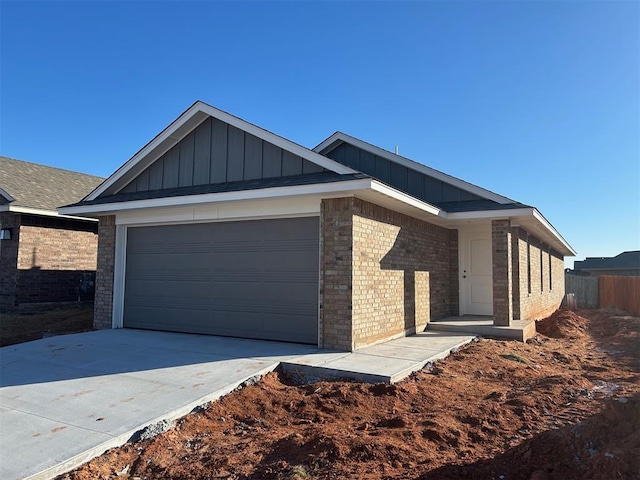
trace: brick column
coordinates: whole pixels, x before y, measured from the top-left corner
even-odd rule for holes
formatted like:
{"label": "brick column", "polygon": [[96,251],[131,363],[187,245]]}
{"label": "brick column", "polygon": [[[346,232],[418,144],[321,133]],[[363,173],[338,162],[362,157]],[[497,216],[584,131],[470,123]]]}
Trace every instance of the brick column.
{"label": "brick column", "polygon": [[94,329],[108,329],[112,327],[113,292],[114,280],[115,245],[116,231],[115,216],[104,216],[99,218],[98,237],[98,247],[95,291],[94,324]]}
{"label": "brick column", "polygon": [[353,248],[353,198],[322,200],[321,210],[320,233],[321,238],[320,281],[320,310],[319,347],[324,348],[353,351],[352,314],[352,270]]}
{"label": "brick column", "polygon": [[521,295],[520,286],[520,241],[521,229],[518,227],[512,227],[511,232],[512,280],[512,299],[513,319],[520,319],[520,311],[521,313],[520,302]]}
{"label": "brick column", "polygon": [[509,326],[513,318],[512,291],[512,266],[510,220],[492,220],[492,248],[493,294],[493,307],[494,325],[505,326]]}

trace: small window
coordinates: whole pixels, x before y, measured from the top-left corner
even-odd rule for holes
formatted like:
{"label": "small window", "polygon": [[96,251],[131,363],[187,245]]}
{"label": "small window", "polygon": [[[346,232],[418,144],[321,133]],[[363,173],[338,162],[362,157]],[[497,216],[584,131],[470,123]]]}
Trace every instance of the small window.
{"label": "small window", "polygon": [[540,254],[540,291],[543,292],[544,290],[543,280],[544,280],[543,256],[543,252],[542,245],[541,245],[539,250]]}

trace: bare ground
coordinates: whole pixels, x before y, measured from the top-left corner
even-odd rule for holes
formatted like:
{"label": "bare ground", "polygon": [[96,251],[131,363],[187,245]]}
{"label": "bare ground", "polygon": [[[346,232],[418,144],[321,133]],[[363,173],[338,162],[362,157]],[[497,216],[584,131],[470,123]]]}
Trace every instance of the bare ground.
{"label": "bare ground", "polygon": [[36,308],[24,311],[0,311],[0,347],[39,339],[50,336],[88,331],[92,330],[93,318],[93,306],[89,304],[71,304],[53,307],[49,306]]}
{"label": "bare ground", "polygon": [[538,324],[539,334],[527,344],[486,339],[466,346],[432,368],[415,373],[408,379],[393,386],[338,382],[320,382],[301,386],[279,373],[268,374],[261,381],[214,402],[201,411],[182,418],[173,428],[155,438],[113,449],[61,478],[69,480],[102,479],[339,479],[348,478],[371,479],[618,479],[638,478],[640,467],[640,319],[613,312],[561,310]]}

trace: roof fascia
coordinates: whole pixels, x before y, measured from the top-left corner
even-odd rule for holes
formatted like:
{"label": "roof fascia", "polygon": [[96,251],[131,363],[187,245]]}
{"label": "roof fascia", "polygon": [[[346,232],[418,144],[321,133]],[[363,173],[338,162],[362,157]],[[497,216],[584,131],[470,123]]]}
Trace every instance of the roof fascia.
{"label": "roof fascia", "polygon": [[57,211],[53,211],[44,209],[38,209],[26,207],[17,206],[13,205],[0,205],[0,211],[7,211],[13,213],[27,214],[34,215],[67,219],[75,220],[92,221],[97,221],[97,219],[61,214]]}
{"label": "roof fascia", "polygon": [[400,156],[341,132],[336,132],[312,150],[318,153],[328,148],[327,153],[336,148],[342,142],[348,143],[388,160],[442,181],[451,185],[482,197],[502,204],[515,202],[511,199],[442,172],[407,158]]}
{"label": "roof fascia", "polygon": [[140,172],[158,158],[165,153],[210,116],[242,130],[299,156],[322,167],[339,174],[356,173],[356,171],[337,162],[304,147],[203,102],[197,101],[139,151],[104,182],[86,197],[87,201],[95,200],[129,172],[139,165]]}
{"label": "roof fascia", "polygon": [[262,199],[279,198],[300,195],[332,195],[339,194],[351,197],[355,191],[371,189],[372,178],[362,179],[324,184],[316,184],[310,185],[277,187],[253,190],[246,190],[195,195],[190,195],[140,200],[128,202],[118,202],[93,205],[64,207],[59,209],[66,214],[92,215],[146,208],[202,204],[206,203]]}
{"label": "roof fascia", "polygon": [[525,207],[527,208],[496,210],[492,210],[449,213],[448,218],[453,221],[484,219],[499,219],[504,218],[511,219],[516,221],[528,218],[533,220],[542,227],[553,241],[563,252],[567,256],[575,256],[577,253],[543,215],[535,207]]}

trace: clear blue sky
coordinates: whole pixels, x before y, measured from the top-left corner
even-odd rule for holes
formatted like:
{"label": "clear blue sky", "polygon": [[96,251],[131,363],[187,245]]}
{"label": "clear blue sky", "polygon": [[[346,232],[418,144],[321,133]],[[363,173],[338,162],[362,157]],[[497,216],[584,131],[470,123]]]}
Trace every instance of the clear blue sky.
{"label": "clear blue sky", "polygon": [[640,249],[640,3],[635,1],[311,2],[41,2],[1,0],[0,154],[11,157],[107,177],[195,101],[199,99],[311,148],[338,129],[391,151],[397,144],[402,155],[538,208],[578,252],[578,256],[611,256],[625,250]]}

